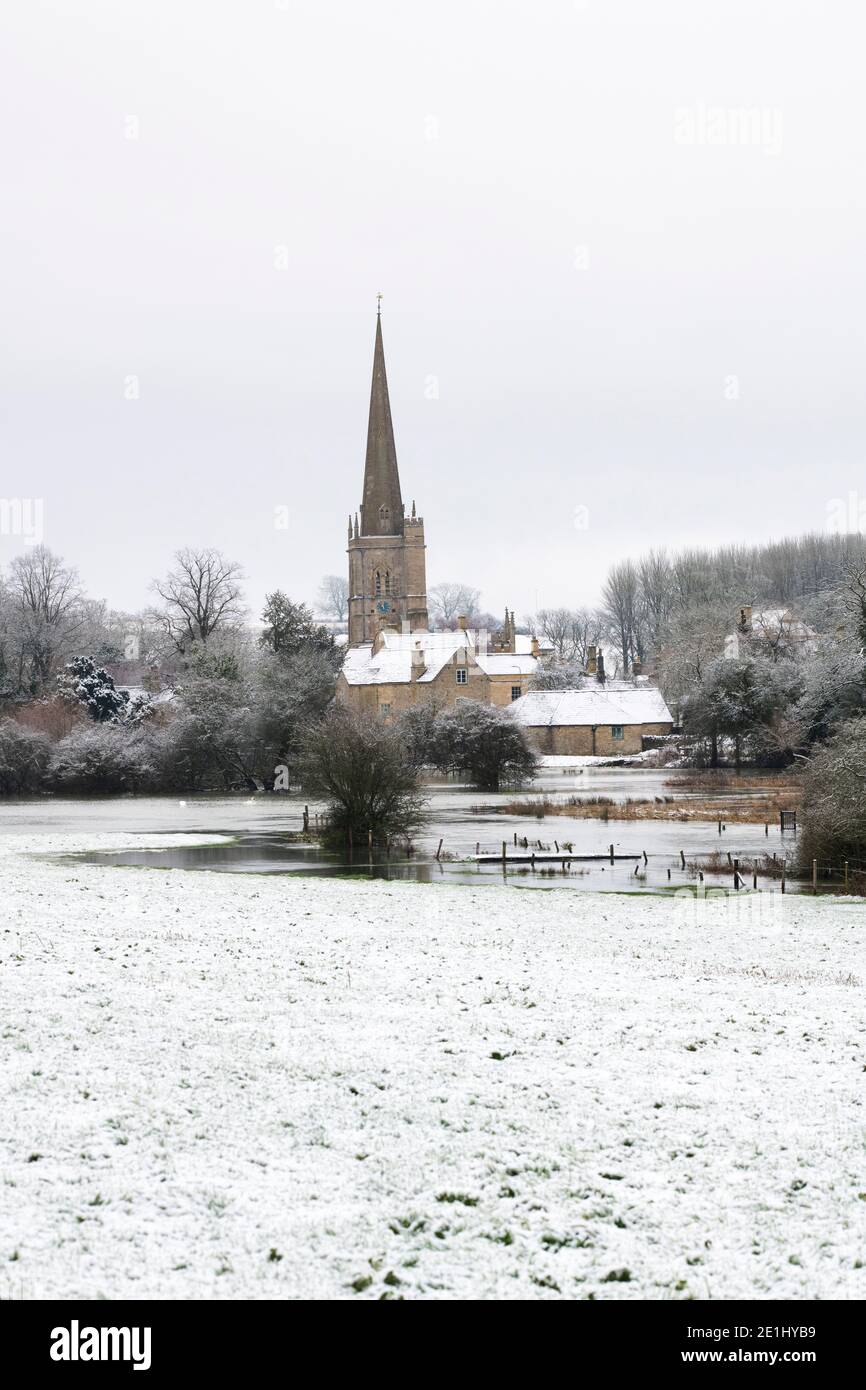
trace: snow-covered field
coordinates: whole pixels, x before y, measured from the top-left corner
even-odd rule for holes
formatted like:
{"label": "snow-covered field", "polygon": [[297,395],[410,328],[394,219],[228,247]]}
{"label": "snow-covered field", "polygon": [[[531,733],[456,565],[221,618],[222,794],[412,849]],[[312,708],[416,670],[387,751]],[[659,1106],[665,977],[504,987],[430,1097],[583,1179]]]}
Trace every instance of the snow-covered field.
{"label": "snow-covered field", "polygon": [[142,845],[141,836],[23,833],[2,841],[0,1296],[8,1297],[683,1298],[855,1298],[866,1294],[864,905],[853,901],[742,895],[726,903],[644,897],[88,867],[32,857],[78,848]]}

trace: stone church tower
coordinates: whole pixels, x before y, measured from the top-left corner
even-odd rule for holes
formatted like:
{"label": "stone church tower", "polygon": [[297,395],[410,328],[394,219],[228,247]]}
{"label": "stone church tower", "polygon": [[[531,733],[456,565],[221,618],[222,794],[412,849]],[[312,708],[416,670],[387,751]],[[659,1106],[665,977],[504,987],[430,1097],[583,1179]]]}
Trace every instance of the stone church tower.
{"label": "stone church tower", "polygon": [[349,521],[349,647],[372,642],[382,626],[401,628],[405,622],[411,631],[427,629],[426,567],[423,519],[415,515],[415,504],[407,518],[401,493],[385,366],[380,311],[377,318],[362,504],[359,515]]}

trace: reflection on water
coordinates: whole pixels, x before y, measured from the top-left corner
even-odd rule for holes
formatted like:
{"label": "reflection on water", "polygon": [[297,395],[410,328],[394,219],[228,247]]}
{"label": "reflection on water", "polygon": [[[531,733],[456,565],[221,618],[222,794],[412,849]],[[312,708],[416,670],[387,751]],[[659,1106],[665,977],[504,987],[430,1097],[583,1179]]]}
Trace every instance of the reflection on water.
{"label": "reflection on water", "polygon": [[242,835],[228,843],[185,846],[154,850],[129,850],[114,852],[93,852],[79,857],[90,863],[169,869],[203,870],[226,872],[271,873],[335,876],[358,876],[428,882],[436,879],[461,877],[451,871],[463,867],[403,853],[388,856],[376,851],[352,857],[326,850],[315,844],[301,844],[274,836]]}
{"label": "reflection on water", "polygon": [[[276,835],[246,834],[218,844],[86,853],[85,862],[118,866],[226,872],[294,874],[476,884],[503,883],[516,887],[557,888],[623,892],[662,892],[699,884],[699,874],[689,861],[689,856],[706,854],[708,845],[716,849],[717,826],[698,822],[685,827],[690,835],[678,837],[679,849],[658,848],[665,839],[646,834],[648,823],[573,821],[548,817],[547,825],[561,824],[563,837],[580,827],[584,841],[573,846],[573,858],[553,860],[556,847],[550,828],[533,862],[475,862],[473,845],[464,852],[446,851],[447,856],[437,860],[432,852],[336,852]],[[749,887],[752,883],[752,864],[766,853],[764,830],[750,855],[742,840],[735,843],[732,855]],[[705,891],[732,887],[732,870],[719,875],[705,875]],[[761,874],[757,886],[778,891],[778,881]],[[525,855],[525,851],[514,846],[513,834],[506,842],[506,854]],[[757,841],[754,827],[741,827],[751,833],[743,841]],[[499,826],[517,824],[516,818],[499,818]],[[494,853],[492,846],[480,844],[481,853]],[[787,891],[798,891],[798,885],[789,878]],[[608,858],[613,845],[614,861]]]}

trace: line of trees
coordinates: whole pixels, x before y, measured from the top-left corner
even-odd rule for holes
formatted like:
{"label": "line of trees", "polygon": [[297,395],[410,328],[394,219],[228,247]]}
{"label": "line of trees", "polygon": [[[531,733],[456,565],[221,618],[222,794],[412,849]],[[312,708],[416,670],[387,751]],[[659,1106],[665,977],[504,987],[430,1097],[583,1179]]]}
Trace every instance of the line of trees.
{"label": "line of trees", "polygon": [[[461,773],[483,788],[532,774],[536,760],[508,713],[467,702],[455,710],[414,712],[392,728],[335,706],[335,683],[343,655],[329,628],[281,590],[267,595],[258,630],[249,625],[240,567],[212,548],[179,550],[167,575],[153,586],[160,603],[139,616],[135,645],[142,648],[139,661],[123,661],[131,621],[85,599],[75,571],[40,546],[14,564],[0,604],[7,681],[0,730],[0,793],[15,794],[48,790],[99,793],[252,789],[301,784],[328,797],[335,834],[373,832],[377,840],[413,833],[421,819],[420,769],[423,764]],[[111,674],[122,667],[151,670],[151,686],[130,695]]]}
{"label": "line of trees", "polygon": [[[615,655],[610,674],[627,676],[636,662],[659,661],[670,650],[694,645],[693,637],[704,632],[713,651],[731,628],[740,605],[794,607],[800,616],[823,631],[836,616],[841,593],[851,589],[854,574],[866,572],[866,538],[858,534],[832,534],[807,535],[754,546],[726,546],[713,549],[689,548],[674,552],[654,548],[637,558],[614,563],[603,580],[601,605],[595,609],[547,608],[525,618],[527,627],[552,647],[559,661],[585,664],[588,645],[606,645]],[[861,608],[866,605],[866,594],[860,591]]]}
{"label": "line of trees", "polygon": [[[275,767],[296,762],[304,724],[321,717],[332,700],[341,653],[328,629],[314,620],[310,610],[278,591],[267,596],[260,632],[250,626],[243,594],[241,568],[213,548],[180,549],[167,575],[153,584],[158,603],[138,616],[115,613],[85,597],[76,572],[45,547],[36,546],[14,561],[0,591],[0,692],[4,717],[0,723],[0,790],[8,793],[57,788],[88,792],[272,786]],[[130,684],[148,687],[130,698],[106,668],[134,674]]]}

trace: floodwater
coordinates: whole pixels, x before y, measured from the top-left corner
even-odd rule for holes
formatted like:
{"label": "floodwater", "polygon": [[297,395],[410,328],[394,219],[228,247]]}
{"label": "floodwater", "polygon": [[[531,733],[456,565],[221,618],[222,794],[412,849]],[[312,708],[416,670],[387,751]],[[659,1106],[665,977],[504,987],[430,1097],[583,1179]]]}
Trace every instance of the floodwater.
{"label": "floodwater", "polygon": [[[726,865],[723,874],[706,874],[705,889],[733,888],[733,871],[726,862],[736,860],[749,888],[755,861],[769,855],[793,865],[797,835],[779,830],[778,819],[767,824],[728,824],[720,833],[717,820],[694,821],[590,819],[561,816],[511,816],[493,809],[518,796],[605,796],[621,802],[628,798],[675,798],[678,803],[709,793],[684,786],[681,775],[662,770],[587,767],[580,769],[544,768],[528,791],[483,793],[449,778],[431,778],[424,787],[430,804],[430,821],[409,855],[401,848],[389,856],[360,847],[352,856],[286,840],[286,832],[297,832],[302,826],[303,799],[293,794],[247,794],[174,797],[39,798],[0,803],[0,833],[44,831],[135,834],[188,833],[190,844],[178,848],[88,852],[87,862],[166,869],[370,877],[477,884],[505,882],[516,887],[629,892],[665,892],[700,883],[694,857],[720,852]],[[756,795],[745,774],[740,785],[734,780],[721,791],[727,802],[737,793]],[[501,863],[503,841],[508,856],[536,853],[535,863]],[[780,891],[777,877],[758,875],[759,888]],[[202,834],[227,836],[224,843],[203,845],[195,841]],[[573,856],[566,865],[544,859],[557,853]],[[786,891],[802,891],[803,885],[788,877]],[[476,863],[475,854],[495,856],[494,863]],[[312,821],[322,807],[309,803]]]}

